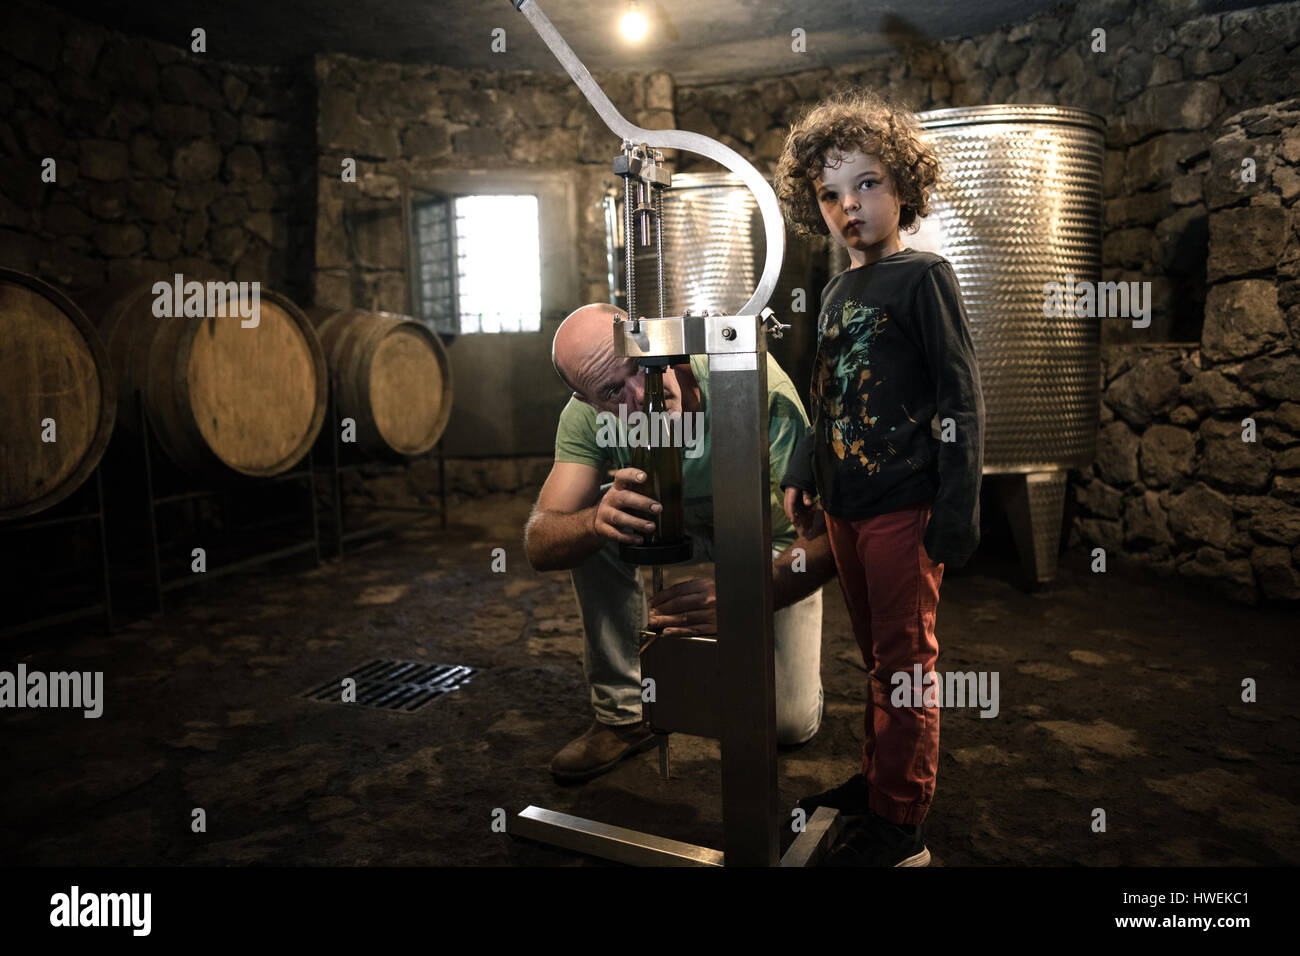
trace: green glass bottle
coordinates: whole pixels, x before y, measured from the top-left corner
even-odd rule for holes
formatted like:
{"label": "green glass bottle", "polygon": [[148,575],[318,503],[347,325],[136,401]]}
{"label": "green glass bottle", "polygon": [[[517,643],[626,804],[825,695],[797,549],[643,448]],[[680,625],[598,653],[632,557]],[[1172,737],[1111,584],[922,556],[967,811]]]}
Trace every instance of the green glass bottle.
{"label": "green glass bottle", "polygon": [[668,428],[668,410],[663,380],[663,368],[646,368],[644,407],[646,422],[647,444],[634,445],[630,455],[633,466],[642,469],[648,478],[640,491],[662,505],[662,512],[644,516],[657,525],[653,532],[643,535],[643,546],[677,545],[685,536],[683,501],[682,448],[672,440],[672,429]]}

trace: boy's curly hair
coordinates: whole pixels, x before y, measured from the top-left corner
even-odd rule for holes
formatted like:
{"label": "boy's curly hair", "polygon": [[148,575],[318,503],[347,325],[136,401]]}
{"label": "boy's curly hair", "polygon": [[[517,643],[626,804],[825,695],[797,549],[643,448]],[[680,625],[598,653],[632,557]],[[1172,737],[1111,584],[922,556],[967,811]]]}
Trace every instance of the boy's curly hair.
{"label": "boy's curly hair", "polygon": [[939,177],[939,161],[930,147],[921,139],[919,127],[909,111],[864,88],[842,89],[801,113],[789,132],[777,166],[775,190],[788,220],[798,235],[808,238],[828,234],[812,182],[821,176],[828,156],[836,151],[847,153],[857,150],[877,157],[891,176],[900,204],[899,229],[915,232],[918,218],[928,214],[931,192]]}

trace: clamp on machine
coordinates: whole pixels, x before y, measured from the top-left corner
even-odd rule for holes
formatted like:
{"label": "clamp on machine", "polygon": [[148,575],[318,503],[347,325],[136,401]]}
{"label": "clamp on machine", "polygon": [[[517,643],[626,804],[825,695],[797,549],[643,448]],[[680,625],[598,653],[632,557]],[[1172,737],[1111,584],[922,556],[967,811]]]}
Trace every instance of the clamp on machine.
{"label": "clamp on machine", "polygon": [[[782,857],[780,847],[783,819],[777,788],[766,332],[779,336],[785,328],[765,305],[775,288],[784,256],[784,222],[772,187],[748,161],[722,143],[695,132],[644,129],[631,124],[615,108],[534,0],[509,0],[524,14],[623,146],[613,163],[625,186],[624,218],[628,320],[615,320],[612,332],[616,355],[635,358],[653,372],[703,353],[709,357],[717,637],[667,637],[649,631],[641,655],[642,675],[654,679],[655,701],[644,704],[645,717],[657,733],[679,732],[717,738],[721,741],[723,850],[690,844],[530,806],[509,821],[506,829],[514,835],[621,862],[645,865],[808,865],[824,854],[840,828],[837,810],[819,807]],[[756,198],[764,224],[767,252],[761,279],[738,315],[663,315],[662,191],[672,185],[660,149],[694,151],[739,174]],[[657,303],[647,316],[636,301],[634,237],[645,247],[654,228]],[[661,565],[686,559],[670,547],[665,552],[624,556],[637,563],[654,565],[655,587],[661,584]],[[666,749],[661,742],[661,772],[666,773]]]}

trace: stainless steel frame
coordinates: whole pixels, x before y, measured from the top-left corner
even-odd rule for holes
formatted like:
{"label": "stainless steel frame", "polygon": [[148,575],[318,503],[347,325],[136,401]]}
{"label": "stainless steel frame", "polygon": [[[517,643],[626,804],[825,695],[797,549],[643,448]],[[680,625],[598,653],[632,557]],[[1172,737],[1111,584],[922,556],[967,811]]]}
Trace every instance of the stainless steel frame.
{"label": "stainless steel frame", "polygon": [[[710,416],[715,534],[714,545],[718,639],[657,638],[643,649],[643,676],[652,676],[667,708],[647,707],[653,729],[719,737],[721,742],[723,834],[726,865],[771,866],[780,864],[780,812],[777,788],[769,455],[767,436],[767,370],[763,315],[694,317],[683,316],[614,321],[616,354],[649,358],[704,352],[710,356]],[[530,806],[509,827],[515,834],[628,863],[673,865],[721,863],[723,854]],[[804,839],[800,853],[810,859],[823,850],[828,828]]]}
{"label": "stainless steel frame", "polygon": [[[720,316],[641,316],[631,309],[634,227],[631,196],[624,206],[630,319],[614,321],[612,332],[616,354],[641,358],[668,358],[698,353],[710,356],[710,424],[715,534],[717,640],[686,641],[659,638],[646,644],[642,670],[659,667],[656,684],[665,695],[666,710],[646,709],[654,728],[715,735],[721,740],[723,853],[530,806],[508,824],[510,833],[634,865],[780,865],[781,814],[777,786],[766,347],[765,330],[780,335],[781,327],[764,306],[774,290],[784,256],[784,227],[775,195],[763,176],[739,154],[704,135],[674,130],[646,130],[630,124],[617,111],[533,0],[510,0],[527,17],[611,130],[623,140],[624,156],[658,147],[684,150],[708,156],[739,175],[755,195],[763,219],[768,251],[761,279],[740,314]],[[835,810],[819,810],[786,854],[790,866],[811,863],[826,850],[838,827]],[[662,275],[662,247],[656,243],[656,263]],[[624,188],[634,192],[630,174]]]}

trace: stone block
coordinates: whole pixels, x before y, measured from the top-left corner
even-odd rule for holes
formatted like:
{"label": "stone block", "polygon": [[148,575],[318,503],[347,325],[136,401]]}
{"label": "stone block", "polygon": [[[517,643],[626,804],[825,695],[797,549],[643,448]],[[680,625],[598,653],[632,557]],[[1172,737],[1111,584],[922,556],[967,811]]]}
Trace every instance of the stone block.
{"label": "stone block", "polygon": [[1133,548],[1142,549],[1162,545],[1172,545],[1174,540],[1168,529],[1167,516],[1159,501],[1159,497],[1155,492],[1147,491],[1140,495],[1128,498],[1125,503],[1124,525],[1125,529],[1124,538],[1126,544]]}
{"label": "stone block", "polygon": [[1210,126],[1219,109],[1220,91],[1216,83],[1205,80],[1190,80],[1184,82],[1149,88],[1136,96],[1126,110],[1127,119],[1139,129],[1179,130],[1202,130]]}
{"label": "stone block", "polygon": [[1286,242],[1289,223],[1287,210],[1279,206],[1253,205],[1216,211],[1210,217],[1210,250],[1207,265],[1207,280],[1214,282],[1226,277],[1237,277],[1275,270]]}
{"label": "stone block", "polygon": [[1251,605],[1257,603],[1258,593],[1250,563],[1246,558],[1228,559],[1222,549],[1202,547],[1193,555],[1180,560],[1177,566],[1178,574],[1185,579],[1203,584],[1216,594],[1236,603]]}
{"label": "stone block", "polygon": [[1141,357],[1133,367],[1111,383],[1105,394],[1106,403],[1122,418],[1133,425],[1144,426],[1173,407],[1179,397],[1180,373],[1169,364],[1167,357],[1159,355]]}
{"label": "stone block", "polygon": [[1276,282],[1263,279],[1248,279],[1212,285],[1207,295],[1201,345],[1205,357],[1215,363],[1254,357],[1273,348],[1287,336],[1287,327],[1278,303]]}
{"label": "stone block", "polygon": [[1242,439],[1243,427],[1237,423],[1206,420],[1202,424],[1199,432],[1201,451],[1197,474],[1205,483],[1225,490],[1239,492],[1262,492],[1268,487],[1272,468],[1272,454],[1260,440],[1249,442]]}
{"label": "stone block", "polygon": [[160,73],[160,91],[163,98],[172,102],[185,103],[208,108],[219,108],[225,105],[224,97],[214,84],[198,69],[184,64],[174,64],[163,68]]}
{"label": "stone block", "polygon": [[1285,547],[1257,547],[1251,551],[1250,562],[1260,589],[1265,598],[1291,601],[1300,600],[1300,571],[1292,561],[1289,549]]}
{"label": "stone block", "polygon": [[1238,387],[1234,381],[1218,370],[1198,370],[1193,372],[1190,380],[1182,385],[1180,391],[1180,399],[1196,411],[1181,425],[1198,420],[1197,411],[1201,414],[1228,414],[1252,411],[1256,406],[1256,401],[1250,393]]}
{"label": "stone block", "polygon": [[216,146],[204,140],[193,140],[177,148],[173,156],[172,165],[175,178],[182,183],[193,183],[214,179],[221,166],[222,156]]}
{"label": "stone block", "polygon": [[1292,351],[1249,360],[1243,364],[1239,377],[1240,383],[1258,394],[1277,400],[1292,401],[1300,394],[1300,357]]}
{"label": "stone block", "polygon": [[1101,427],[1098,438],[1097,465],[1101,478],[1111,485],[1122,487],[1137,481],[1139,474],[1137,459],[1139,444],[1139,439],[1124,422],[1116,421]]}
{"label": "stone block", "polygon": [[1166,487],[1191,474],[1196,454],[1196,439],[1185,429],[1170,425],[1156,424],[1147,429],[1142,435],[1140,443],[1140,469],[1142,481],[1150,487]]}
{"label": "stone block", "polygon": [[1233,531],[1233,511],[1231,502],[1222,494],[1201,483],[1197,483],[1187,490],[1171,498],[1168,513],[1168,522],[1171,530],[1189,540],[1225,550]]}
{"label": "stone block", "polygon": [[126,177],[129,167],[129,154],[127,146],[123,143],[105,140],[86,140],[81,143],[78,155],[80,173],[87,178],[105,182],[121,180]]}
{"label": "stone block", "polygon": [[134,224],[104,224],[96,229],[94,235],[95,247],[105,256],[122,258],[131,256],[145,248],[147,241],[144,231]]}
{"label": "stone block", "polygon": [[263,168],[259,153],[252,145],[242,144],[231,149],[227,154],[225,160],[225,173],[228,180],[238,183],[255,183],[260,182],[263,176]]}

